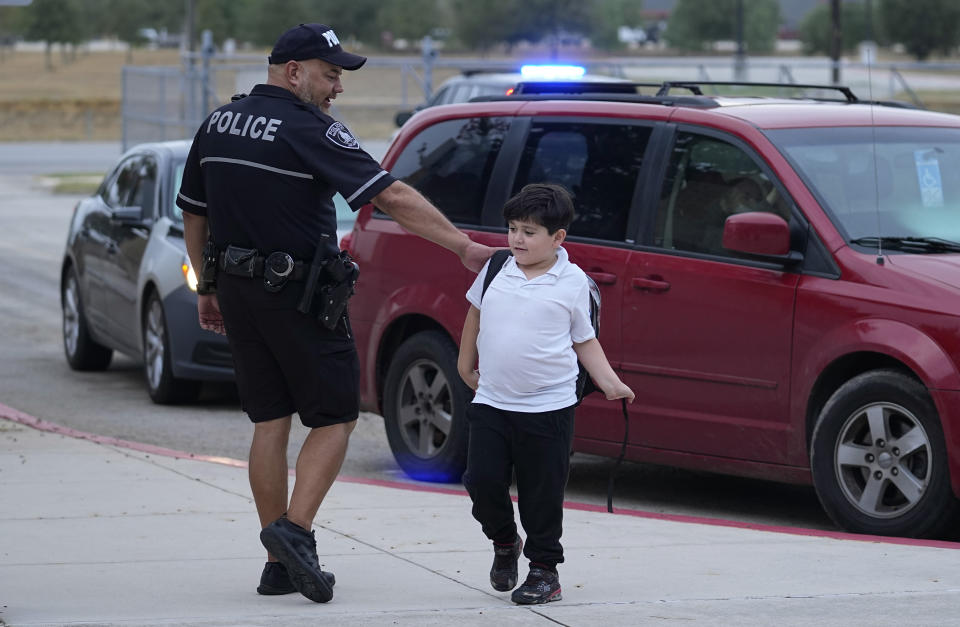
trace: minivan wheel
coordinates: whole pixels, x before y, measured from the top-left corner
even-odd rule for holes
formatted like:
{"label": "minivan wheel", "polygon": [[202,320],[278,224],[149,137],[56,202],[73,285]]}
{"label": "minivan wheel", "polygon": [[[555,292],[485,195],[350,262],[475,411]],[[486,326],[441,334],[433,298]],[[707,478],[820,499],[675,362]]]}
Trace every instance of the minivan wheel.
{"label": "minivan wheel", "polygon": [[811,449],[811,466],[817,494],[825,510],[834,522],[845,529],[859,533],[916,537],[939,537],[954,525],[960,504],[951,491],[944,438],[936,409],[925,387],[914,379],[893,370],[878,370],[859,375],[842,385],[825,404],[814,430]]}
{"label": "minivan wheel", "polygon": [[383,406],[386,433],[393,455],[402,469],[413,478],[427,481],[450,482],[459,481],[466,467],[467,443],[467,428],[465,411],[469,398],[469,389],[460,379],[457,368],[457,348],[449,338],[437,331],[424,331],[411,336],[401,345],[392,358],[386,375]]}
{"label": "minivan wheel", "polygon": [[72,266],[68,271],[61,291],[63,341],[66,360],[71,369],[79,371],[103,371],[110,365],[113,351],[93,340],[90,334],[82,302],[76,272]]}
{"label": "minivan wheel", "polygon": [[175,378],[173,374],[168,330],[161,300],[156,292],[150,292],[142,326],[142,336],[146,384],[151,399],[158,404],[172,404],[195,401],[199,396],[201,385],[199,381]]}

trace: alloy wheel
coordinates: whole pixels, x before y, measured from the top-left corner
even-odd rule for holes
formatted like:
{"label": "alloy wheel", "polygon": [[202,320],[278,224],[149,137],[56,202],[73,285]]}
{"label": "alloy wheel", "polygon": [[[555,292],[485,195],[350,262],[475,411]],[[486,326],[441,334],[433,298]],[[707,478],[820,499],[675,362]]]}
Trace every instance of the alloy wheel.
{"label": "alloy wheel", "polygon": [[872,517],[889,518],[902,515],[918,504],[928,487],[931,477],[933,451],[930,439],[919,419],[913,413],[901,406],[890,403],[873,403],[860,408],[849,416],[841,429],[834,455],[834,465],[840,487],[847,500],[860,511]]}
{"label": "alloy wheel", "polygon": [[436,456],[441,450],[446,442],[451,430],[453,406],[449,382],[437,364],[430,360],[422,359],[411,363],[402,376],[397,403],[398,426],[403,439],[410,451],[419,458],[426,459]]}

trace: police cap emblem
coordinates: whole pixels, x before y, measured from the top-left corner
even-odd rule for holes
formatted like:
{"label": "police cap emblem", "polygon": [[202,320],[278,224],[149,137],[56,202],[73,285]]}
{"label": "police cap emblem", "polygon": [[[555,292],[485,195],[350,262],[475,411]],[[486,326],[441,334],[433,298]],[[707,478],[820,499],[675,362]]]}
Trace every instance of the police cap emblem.
{"label": "police cap emblem", "polygon": [[341,147],[349,149],[360,149],[359,142],[355,139],[347,128],[341,122],[335,122],[326,130],[326,137],[335,144]]}

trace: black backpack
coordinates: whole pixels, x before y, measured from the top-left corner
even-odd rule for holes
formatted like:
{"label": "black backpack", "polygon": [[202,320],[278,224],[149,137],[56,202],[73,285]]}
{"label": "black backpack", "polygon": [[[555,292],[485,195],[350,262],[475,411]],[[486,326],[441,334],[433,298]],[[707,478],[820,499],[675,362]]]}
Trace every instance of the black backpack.
{"label": "black backpack", "polygon": [[[512,256],[511,250],[499,249],[491,256],[488,268],[483,281],[481,300],[493,279],[502,268],[508,257]],[[599,323],[601,303],[600,291],[593,279],[587,276],[590,299],[590,318],[595,334],[599,338]],[[586,395],[598,390],[584,366],[578,361],[579,370],[576,385],[577,406]]]}

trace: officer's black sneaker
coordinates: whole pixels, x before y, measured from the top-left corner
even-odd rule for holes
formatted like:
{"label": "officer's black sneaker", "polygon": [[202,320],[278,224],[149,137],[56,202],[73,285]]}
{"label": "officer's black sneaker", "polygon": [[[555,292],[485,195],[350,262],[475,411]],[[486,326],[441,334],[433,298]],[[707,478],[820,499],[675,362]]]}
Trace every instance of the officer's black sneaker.
{"label": "officer's black sneaker", "polygon": [[333,595],[332,585],[320,569],[316,552],[316,543],[313,531],[309,531],[291,522],[285,517],[281,517],[264,528],[260,534],[261,541],[265,548],[285,566],[292,584],[302,595],[315,602],[324,603],[332,599]]}
{"label": "officer's black sneaker", "polygon": [[541,604],[562,599],[558,574],[543,568],[532,566],[524,583],[512,593],[511,600],[517,604]]}
{"label": "officer's black sneaker", "polygon": [[513,543],[507,544],[501,544],[494,542],[494,558],[490,573],[490,584],[496,591],[511,591],[517,586],[518,572],[517,562],[522,553],[523,541],[518,535]]}
{"label": "officer's black sneaker", "polygon": [[[257,592],[262,595],[282,595],[297,592],[291,581],[286,569],[281,562],[266,562],[261,577],[260,583],[257,588]],[[332,572],[322,571],[323,575],[327,580],[332,588],[335,584],[335,577]]]}

